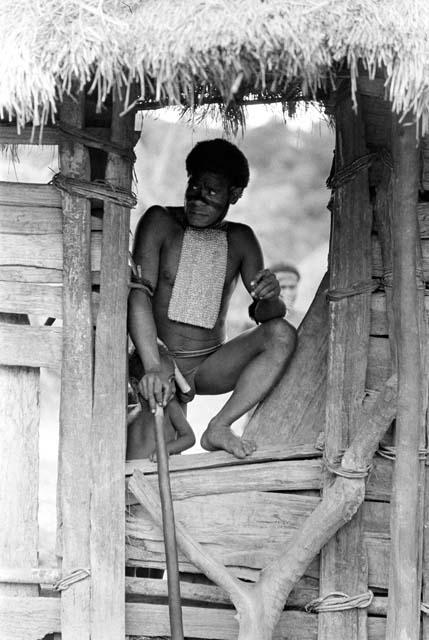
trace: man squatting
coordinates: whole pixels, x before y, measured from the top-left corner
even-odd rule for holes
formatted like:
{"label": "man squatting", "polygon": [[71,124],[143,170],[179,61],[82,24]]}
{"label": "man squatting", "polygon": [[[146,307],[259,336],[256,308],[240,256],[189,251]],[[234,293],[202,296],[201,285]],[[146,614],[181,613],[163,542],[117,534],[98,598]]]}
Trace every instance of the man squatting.
{"label": "man squatting", "polygon": [[[231,430],[231,425],[264,398],[280,378],[294,350],[296,342],[296,330],[283,318],[286,311],[276,276],[264,267],[261,248],[251,228],[244,224],[224,221],[229,207],[238,201],[248,183],[249,171],[247,159],[236,146],[222,139],[199,142],[185,159],[188,179],[183,206],[170,207],[152,206],[144,213],[137,226],[132,257],[139,277],[129,296],[128,325],[130,335],[143,367],[137,381],[138,390],[147,402],[147,418],[155,411],[156,403],[166,407],[172,398],[168,440],[174,438],[175,419],[182,423],[182,430],[178,429],[178,439],[185,438],[181,443],[168,442],[170,454],[193,445],[193,441],[176,398],[171,363],[159,350],[157,337],[164,343],[191,388],[186,398],[177,389],[177,397],[182,403],[197,394],[220,394],[233,392],[224,406],[211,420],[201,439],[202,447],[210,451],[222,448],[240,458],[250,455],[257,448],[253,441],[235,436]],[[226,342],[225,325],[229,302],[240,275],[253,300],[248,312],[258,325]],[[145,433],[145,415],[131,422],[128,437],[128,458],[149,457]]]}

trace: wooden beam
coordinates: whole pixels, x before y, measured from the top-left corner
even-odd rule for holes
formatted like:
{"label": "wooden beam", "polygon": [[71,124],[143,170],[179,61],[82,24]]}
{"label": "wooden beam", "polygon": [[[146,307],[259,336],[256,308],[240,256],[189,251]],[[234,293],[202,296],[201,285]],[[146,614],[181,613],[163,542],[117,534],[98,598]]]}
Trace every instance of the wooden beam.
{"label": "wooden beam", "polygon": [[[93,342],[93,330],[91,308],[91,220],[89,199],[61,191],[63,214],[62,242],[63,246],[63,353],[61,384],[59,456],[58,467],[58,539],[60,543],[62,574],[66,575],[77,568],[90,568],[90,485],[88,481],[91,467],[90,451],[92,416]],[[92,579],[86,579],[76,583],[62,593],[61,602],[61,628],[63,640],[73,640],[77,637],[87,640],[91,637],[90,606]],[[65,176],[89,180],[91,175],[88,150],[81,144],[68,141],[59,145],[60,170]],[[84,126],[85,110],[85,100],[82,92],[77,99],[65,96],[61,106],[61,120],[71,126],[80,127]],[[79,473],[75,472],[79,463]]]}
{"label": "wooden beam", "polygon": [[421,541],[422,514],[421,473],[418,451],[421,443],[422,431],[422,381],[423,369],[420,336],[419,305],[418,301],[416,251],[419,235],[416,208],[418,192],[419,161],[415,125],[401,126],[394,114],[392,142],[394,167],[393,182],[393,215],[392,228],[393,250],[393,288],[395,333],[398,363],[398,411],[396,419],[396,458],[393,481],[391,533],[392,537],[387,625],[387,637],[415,640],[419,638],[420,617]]}
{"label": "wooden beam", "polygon": [[[331,302],[329,306],[329,342],[327,376],[325,452],[328,460],[334,462],[348,446],[361,427],[362,402],[364,397],[369,343],[371,293],[367,292]],[[329,261],[330,289],[347,289],[357,282],[371,281],[371,242],[372,212],[369,200],[368,170],[364,168],[343,184],[339,184],[335,190]],[[325,546],[321,554],[320,595],[324,596],[336,590],[355,596],[368,589],[368,569],[363,534],[362,509]],[[339,101],[336,107],[336,155],[335,170],[337,174],[367,153],[361,107],[356,115],[353,109],[351,98],[347,96]],[[322,640],[362,640],[365,636],[367,612],[363,608],[327,613],[319,617],[318,637]],[[323,495],[328,497],[334,489],[330,475],[326,474]]]}
{"label": "wooden beam", "polygon": [[[94,396],[91,453],[92,464],[91,485],[91,569],[92,575],[91,640],[117,640],[125,635],[124,597],[125,529],[124,513],[125,507],[124,481],[125,465],[127,354],[127,332],[126,313],[128,289],[129,210],[106,201],[104,208],[103,225],[103,239],[100,274],[100,302],[95,344]],[[113,102],[111,141],[132,149],[134,134],[134,114],[120,116],[123,106],[115,94]],[[113,154],[109,154],[106,170],[106,180],[117,186],[130,190],[132,182],[132,162]],[[106,522],[109,522],[109,535],[106,537]]]}
{"label": "wooden beam", "polygon": [[[39,404],[40,382],[40,369],[14,366],[0,366],[0,487],[2,522],[0,529],[0,564],[18,569],[24,567],[38,567],[38,487],[39,465],[39,428],[40,408]],[[26,316],[0,314],[0,327],[3,331],[0,341],[0,352],[8,343],[8,328],[28,323]],[[33,585],[0,584],[0,599],[6,596],[38,595],[38,587]]]}
{"label": "wooden beam", "polygon": [[324,412],[326,392],[326,370],[328,335],[328,324],[327,320],[328,308],[326,297],[329,279],[327,274],[322,281],[311,306],[298,331],[298,340],[296,352],[284,376],[272,391],[257,408],[245,430],[245,436],[254,439],[258,444],[271,445],[282,443],[289,445],[296,445],[304,443],[315,443],[319,433],[324,430]]}

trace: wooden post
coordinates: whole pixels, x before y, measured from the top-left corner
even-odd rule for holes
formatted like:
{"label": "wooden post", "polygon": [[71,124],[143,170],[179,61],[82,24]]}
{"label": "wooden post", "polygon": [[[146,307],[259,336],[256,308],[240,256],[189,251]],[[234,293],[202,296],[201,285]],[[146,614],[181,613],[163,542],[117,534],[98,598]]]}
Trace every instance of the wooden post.
{"label": "wooden post", "polygon": [[[0,527],[0,565],[4,567],[31,569],[38,566],[38,491],[39,457],[39,369],[14,366],[0,366],[0,492],[2,523]],[[0,596],[38,596],[38,585],[2,583],[0,587]],[[0,314],[0,324],[28,324],[27,316],[7,314]]]}
{"label": "wooden post", "polygon": [[[369,338],[371,293],[369,291],[330,303],[330,329],[328,359],[325,446],[327,459],[334,461],[338,458],[359,430],[366,427],[361,422],[362,403],[364,395]],[[367,282],[371,280],[371,237],[372,215],[369,199],[368,172],[366,168],[354,174],[352,179],[337,187],[335,191],[329,265],[331,277],[330,284],[331,289],[346,289],[356,282]],[[320,596],[339,590],[353,596],[368,590],[366,553],[361,524],[361,510],[355,516],[324,548],[321,555]],[[355,115],[350,97],[345,97],[336,106],[336,173],[367,153],[360,110]],[[366,609],[352,609],[347,611],[319,614],[319,640],[360,640],[366,637]],[[332,489],[330,477],[326,477],[323,494],[329,496]]]}
{"label": "wooden post", "polygon": [[391,507],[391,556],[389,586],[389,598],[386,637],[402,640],[417,640],[419,636],[420,608],[421,512],[421,489],[419,485],[421,477],[418,452],[421,440],[422,410],[422,377],[423,373],[419,326],[419,312],[416,265],[416,247],[419,241],[417,210],[419,163],[415,125],[401,126],[395,116],[393,128],[393,155],[394,165],[393,188],[393,285],[395,332],[397,347],[398,371],[398,409],[396,421],[396,459],[393,478],[393,487]]}
{"label": "wooden post", "polygon": [[[90,241],[91,237],[90,203],[88,199],[62,192],[63,223],[63,354],[61,386],[59,460],[58,484],[59,498],[58,502],[59,550],[62,556],[62,576],[78,568],[90,568],[89,534],[90,530],[90,438],[92,418],[92,381],[93,373],[92,346]],[[61,601],[62,640],[90,639],[90,604],[91,580],[86,578],[62,592]],[[81,144],[68,141],[59,145],[60,169],[65,176],[86,179],[90,177],[89,151]],[[61,120],[66,124],[80,128],[84,126],[85,97],[81,93],[77,101],[65,95],[61,108]]]}
{"label": "wooden post", "polygon": [[[116,640],[125,636],[125,494],[124,487],[125,465],[127,354],[127,328],[126,317],[128,286],[129,209],[106,202],[104,208],[100,284],[100,298],[95,345],[94,399],[91,452],[92,466],[91,487],[91,567],[92,581],[91,626],[91,640]],[[132,113],[120,118],[122,103],[115,94],[113,104],[111,140],[126,147],[133,148],[134,117]],[[106,179],[115,186],[130,189],[132,181],[132,162],[114,154],[109,154],[106,170]]]}

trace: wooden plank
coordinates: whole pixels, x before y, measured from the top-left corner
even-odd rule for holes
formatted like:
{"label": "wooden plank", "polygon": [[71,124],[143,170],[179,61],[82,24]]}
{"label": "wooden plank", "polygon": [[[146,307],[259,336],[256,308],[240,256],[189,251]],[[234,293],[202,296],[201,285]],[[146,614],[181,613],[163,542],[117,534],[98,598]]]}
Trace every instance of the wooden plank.
{"label": "wooden plank", "polygon": [[62,317],[62,286],[55,286],[40,284],[34,284],[15,282],[0,282],[0,312],[43,315],[50,317],[58,318]]}
{"label": "wooden plank", "polygon": [[0,598],[0,633],[2,640],[39,640],[43,638],[48,634],[61,631],[60,615],[60,599],[47,597],[16,597],[6,597]]}
{"label": "wooden plank", "polygon": [[[92,584],[91,597],[91,640],[116,640],[125,636],[124,591],[124,573],[125,525],[123,516],[125,508],[124,475],[125,471],[127,344],[127,328],[126,313],[128,286],[129,209],[106,202],[104,206],[103,227],[103,241],[100,272],[100,302],[95,344],[94,390],[91,453],[92,466],[91,485],[91,530],[90,537]],[[123,106],[118,98],[113,96],[111,141],[129,148],[133,147],[134,129],[134,116],[132,112],[120,117]],[[132,180],[132,162],[109,153],[105,179],[130,191]],[[109,535],[106,537],[106,523],[109,523]]]}
{"label": "wooden plank", "polygon": [[[39,464],[39,422],[40,412],[39,401],[40,377],[39,370],[20,367],[0,366],[0,487],[2,522],[0,530],[1,565],[15,568],[38,566],[38,486]],[[38,586],[8,584],[0,584],[0,600],[3,596],[38,595]],[[26,317],[0,314],[0,326],[7,341],[9,327],[24,329],[29,328],[12,322],[28,322]]]}
{"label": "wooden plank", "polygon": [[[265,548],[254,551],[253,555],[247,557],[240,552],[231,551],[221,553],[215,544],[213,547],[207,546],[212,555],[223,562],[233,574],[240,578],[252,581],[257,581],[260,569],[266,566],[277,557],[279,551],[265,550]],[[388,583],[390,541],[384,538],[367,536],[365,535],[363,539],[366,546],[368,557],[368,588],[387,589]],[[147,548],[143,550],[142,546],[135,546],[133,539],[128,539],[126,546],[127,566],[138,566],[165,569],[165,558],[162,554]],[[306,568],[305,575],[315,578],[319,578],[319,557]],[[200,573],[194,566],[182,559],[178,565],[182,572]],[[242,561],[248,561],[247,565]]]}
{"label": "wooden plank", "polygon": [[393,249],[393,298],[394,322],[398,365],[398,409],[396,419],[396,458],[393,478],[390,575],[389,580],[389,600],[387,620],[387,637],[418,640],[420,629],[422,498],[421,488],[422,476],[418,453],[423,434],[422,425],[423,406],[422,399],[423,367],[420,338],[419,297],[417,289],[417,261],[416,257],[419,235],[416,207],[418,195],[419,157],[416,141],[416,126],[409,121],[405,126],[399,124],[398,117],[393,115],[392,147],[394,167],[393,178],[393,214],[392,227]]}
{"label": "wooden plank", "polygon": [[[389,335],[389,329],[386,308],[386,294],[383,292],[377,292],[372,295],[371,302],[371,335],[376,336],[385,336]],[[429,295],[424,295],[424,304],[427,317],[429,314]]]}
{"label": "wooden plank", "polygon": [[[170,472],[200,469],[206,469],[223,467],[228,466],[238,466],[244,464],[254,464],[266,461],[302,459],[311,458],[318,458],[322,456],[322,451],[311,444],[297,445],[288,446],[279,444],[279,446],[271,445],[261,445],[255,452],[243,459],[238,459],[233,455],[223,451],[208,452],[196,454],[176,455],[171,456],[169,462]],[[140,459],[138,460],[131,460],[126,463],[126,475],[131,475],[135,468],[147,474],[151,474],[156,473],[156,468],[154,464],[147,459]]]}
{"label": "wooden plank", "polygon": [[[63,318],[63,285],[53,286],[49,284],[12,282],[4,282],[0,281],[0,312],[41,315],[45,315],[48,317],[59,318]],[[99,296],[98,292],[90,292],[92,322],[95,323],[99,300]]]}
{"label": "wooden plank", "polygon": [[8,324],[0,324],[0,364],[31,367],[45,367],[57,369],[61,369],[62,351],[62,328],[42,326],[43,327],[24,326]]}
{"label": "wooden plank", "polygon": [[366,500],[385,501],[390,500],[392,481],[393,462],[378,456],[375,456],[373,460],[373,468],[369,476],[366,486],[366,491],[365,496]]}
{"label": "wooden plank", "polygon": [[[60,632],[60,603],[58,598],[18,598],[5,598],[0,601],[0,628],[2,632],[2,640],[39,640],[48,634]],[[188,637],[227,640],[237,640],[238,624],[233,610],[215,608],[206,610],[196,607],[183,607],[185,632]],[[142,637],[142,633],[148,637],[169,636],[167,606],[144,603],[127,603],[125,607],[126,611],[126,633],[130,636]],[[284,611],[273,634],[273,640],[315,640],[317,628],[317,615],[298,611]],[[368,640],[385,640],[385,622],[383,618],[372,617],[368,618]]]}
{"label": "wooden plank", "polygon": [[[380,244],[376,235],[373,235],[372,240],[372,253],[373,251],[372,261],[373,265],[372,270],[373,277],[380,278],[383,276],[383,270],[381,252]],[[429,239],[422,239],[421,243],[422,257],[423,278],[425,282],[429,282]]]}
{"label": "wooden plank", "polygon": [[[341,455],[341,451],[347,448],[360,428],[362,404],[364,394],[369,341],[371,293],[366,292],[329,303],[329,341],[327,373],[325,455],[333,464]],[[371,245],[372,211],[369,200],[368,170],[364,169],[355,174],[351,180],[337,186],[334,197],[329,264],[331,289],[346,289],[358,282],[371,281]],[[355,516],[334,536],[321,552],[320,593],[322,597],[332,592],[339,591],[354,595],[367,591],[368,571],[366,552],[362,539],[363,525],[363,510],[359,509]],[[361,104],[356,115],[349,94],[339,99],[336,106],[336,152],[335,171],[339,172],[367,153]],[[321,640],[366,640],[367,612],[363,608],[346,611],[326,613],[319,617],[318,636]],[[331,474],[326,474],[323,493],[328,496],[333,489]]]}
{"label": "wooden plank", "polygon": [[20,207],[48,207],[61,208],[61,192],[55,187],[51,185],[33,183],[11,182],[0,181],[0,205],[16,205]]}
{"label": "wooden plank", "polygon": [[[218,555],[238,565],[238,558],[243,565],[254,567],[264,566],[263,559],[273,558],[287,544],[291,537],[321,500],[317,497],[278,493],[255,492],[245,494],[235,493],[213,494],[182,499],[174,502],[176,518],[199,543],[216,547]],[[141,544],[142,548],[159,554],[163,553],[163,539],[161,529],[154,523],[141,505],[132,507],[127,522],[127,535],[133,538],[133,545]],[[389,523],[390,507],[388,503],[376,502],[365,502],[362,511],[362,521],[365,534],[371,537],[387,537],[389,533]],[[257,559],[251,557],[254,553]]]}
{"label": "wooden plank", "polygon": [[[0,281],[15,282],[43,283],[50,284],[62,284],[62,269],[48,269],[36,267],[15,265],[7,265],[9,266],[0,265]],[[92,271],[91,274],[93,284],[99,284],[99,271]]]}
{"label": "wooden plank", "polygon": [[[187,603],[194,602],[216,604],[231,604],[230,597],[220,588],[211,584],[202,584],[195,582],[181,581],[180,586],[182,599]],[[168,599],[167,581],[161,579],[139,578],[126,577],[126,592],[129,598],[155,597]],[[317,579],[304,575],[290,594],[286,603],[286,609],[303,609],[312,600],[318,597],[319,587]],[[374,598],[368,609],[368,614],[385,616],[387,609],[387,598],[378,596]]]}
{"label": "wooden plank", "polygon": [[[91,224],[90,203],[88,199],[62,192],[63,224],[62,234],[63,250],[63,360],[61,382],[59,453],[58,466],[58,520],[62,573],[66,575],[79,567],[90,568],[90,505],[91,487],[88,481],[91,469],[90,449],[92,417],[93,343],[93,326],[91,308]],[[91,636],[90,605],[92,580],[87,579],[79,582],[63,592],[61,599],[61,628],[63,640],[89,640]],[[70,141],[59,144],[60,169],[65,176],[76,177],[86,180],[90,180],[90,164],[88,151],[83,145]],[[81,92],[78,99],[65,96],[61,105],[61,118],[63,122],[76,127],[83,127],[85,119],[85,98]]]}
{"label": "wooden plank", "polygon": [[292,445],[304,443],[315,443],[318,435],[324,428],[324,412],[326,388],[326,366],[328,333],[326,292],[328,287],[328,276],[325,276],[311,306],[298,331],[298,340],[296,352],[284,376],[272,391],[258,407],[245,429],[245,435],[259,443],[275,445],[282,442]]}
{"label": "wooden plank", "polygon": [[[35,234],[18,234],[0,233],[0,264],[7,266],[22,266],[41,267],[51,269],[63,269],[63,260],[62,233],[41,235]],[[100,268],[101,238],[102,234],[94,231],[91,235],[91,269],[97,272]]]}
{"label": "wooden plank", "polygon": [[[37,234],[37,235],[54,234],[62,233],[63,217],[61,208],[54,207],[7,205],[1,205],[0,212],[0,233]],[[91,229],[101,231],[102,229],[102,220],[96,216],[91,216]]]}
{"label": "wooden plank", "polygon": [[[211,469],[176,472],[170,474],[170,479],[172,495],[175,500],[179,500],[195,496],[202,496],[206,495],[230,493],[233,489],[235,493],[253,491],[297,491],[321,488],[321,481],[322,461],[312,460],[273,462]],[[127,504],[136,504],[137,502],[132,493],[128,491],[127,498]],[[154,488],[158,487],[157,473],[150,478]]]}
{"label": "wooden plank", "polygon": [[[191,582],[182,580],[180,584],[181,596],[184,601],[209,603],[214,604],[232,604],[228,594],[219,587],[213,584],[201,584],[197,582]],[[167,580],[143,578],[136,578],[126,577],[126,592],[128,597],[153,597],[168,598]],[[304,608],[307,603],[318,597],[318,583],[317,579],[306,576],[300,579],[288,598],[286,605],[289,608]]]}

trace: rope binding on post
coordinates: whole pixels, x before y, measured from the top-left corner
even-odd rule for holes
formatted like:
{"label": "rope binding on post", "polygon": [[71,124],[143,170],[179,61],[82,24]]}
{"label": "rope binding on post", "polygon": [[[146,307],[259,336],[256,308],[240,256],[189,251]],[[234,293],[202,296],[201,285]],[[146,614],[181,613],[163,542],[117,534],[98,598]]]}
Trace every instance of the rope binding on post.
{"label": "rope binding on post", "polygon": [[345,288],[332,289],[327,292],[326,296],[329,302],[333,302],[341,300],[346,298],[355,296],[361,294],[368,293],[372,293],[379,288],[379,283],[371,280],[372,281],[362,281],[354,283],[349,287]]}
{"label": "rope binding on post", "polygon": [[335,464],[330,461],[324,456],[324,464],[326,469],[331,473],[335,475],[343,477],[349,479],[363,479],[368,476],[372,469],[372,464],[366,466],[365,468],[359,469],[348,468],[344,467],[340,464]]}
{"label": "rope binding on post", "polygon": [[91,575],[89,569],[82,568],[78,568],[70,572],[70,573],[59,580],[54,584],[53,589],[58,591],[62,591],[68,589],[72,585],[87,578]]}
{"label": "rope binding on post", "polygon": [[305,607],[305,611],[317,613],[348,610],[356,608],[368,608],[372,602],[374,596],[373,591],[369,590],[367,592],[353,596],[349,596],[342,592],[333,592],[322,597],[317,598],[309,602]]}
{"label": "rope binding on post", "polygon": [[112,202],[117,205],[127,208],[134,208],[137,204],[137,199],[134,193],[123,188],[113,185],[106,181],[88,181],[75,178],[70,178],[65,176],[59,172],[53,176],[51,183],[58,189],[66,192],[72,195],[78,195],[90,199],[100,199],[106,201]]}

